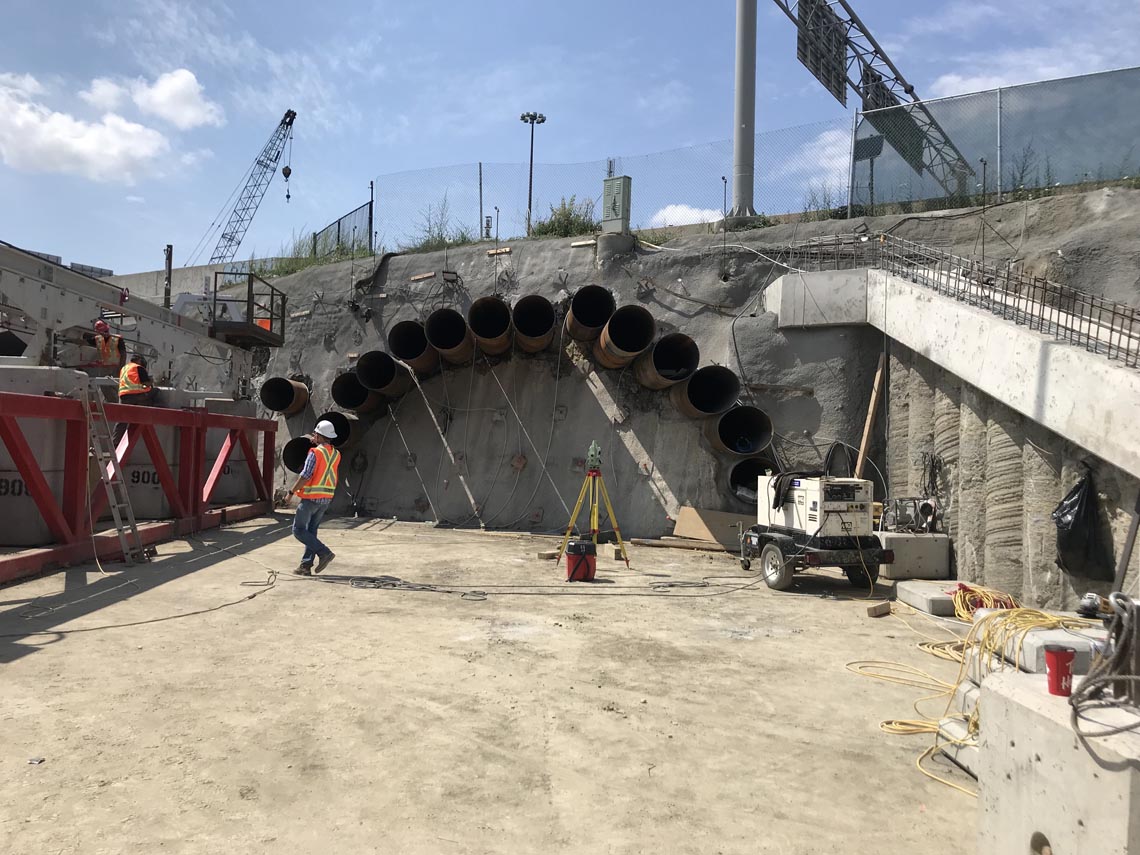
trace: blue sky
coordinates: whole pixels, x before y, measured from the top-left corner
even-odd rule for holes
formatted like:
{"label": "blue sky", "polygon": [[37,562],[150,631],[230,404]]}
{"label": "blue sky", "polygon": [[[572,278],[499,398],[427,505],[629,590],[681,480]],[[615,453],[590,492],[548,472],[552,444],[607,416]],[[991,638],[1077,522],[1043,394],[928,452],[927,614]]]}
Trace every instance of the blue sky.
{"label": "blue sky", "polygon": [[[537,161],[571,163],[648,153],[731,137],[734,5],[731,0],[542,4],[509,0],[493,3],[299,2],[249,3],[190,0],[5,0],[0,40],[0,239],[127,273],[161,266],[163,244],[174,243],[176,264],[182,264],[288,106],[297,110],[289,205],[279,176],[271,187],[240,254],[272,254],[292,236],[318,228],[367,199],[368,180],[383,174],[453,164],[526,161],[528,136],[517,115],[532,108],[550,117],[538,130]],[[854,0],[852,5],[924,97],[933,98],[997,86],[1140,64],[1140,5],[1131,0],[1103,0],[1076,13],[1062,0],[922,3],[897,0]],[[843,127],[851,118],[794,59],[794,28],[770,0],[760,0],[758,118],[760,131],[817,122]],[[682,188],[659,204],[708,205],[717,188],[690,199]]]}

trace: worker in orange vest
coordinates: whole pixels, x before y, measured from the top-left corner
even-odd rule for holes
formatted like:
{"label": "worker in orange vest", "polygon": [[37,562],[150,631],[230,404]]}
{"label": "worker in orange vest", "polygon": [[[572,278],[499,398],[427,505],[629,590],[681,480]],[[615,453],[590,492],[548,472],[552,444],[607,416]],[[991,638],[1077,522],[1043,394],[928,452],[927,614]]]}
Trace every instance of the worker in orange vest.
{"label": "worker in orange vest", "polygon": [[[134,354],[119,373],[118,400],[120,404],[155,406],[155,393],[146,369],[147,364],[144,357]],[[116,424],[114,435],[114,442],[117,447],[127,428],[127,423]]]}
{"label": "worker in orange vest", "polygon": [[321,521],[333,499],[338,481],[338,472],[341,454],[331,443],[336,437],[336,429],[329,420],[320,420],[309,437],[315,444],[309,451],[304,466],[290,492],[290,498],[296,494],[300,499],[292,527],[293,534],[305,547],[300,565],[295,572],[299,575],[310,575],[314,572],[319,574],[335,558],[335,554],[317,538],[317,532]]}
{"label": "worker in orange vest", "polygon": [[104,320],[100,319],[94,323],[94,332],[93,343],[97,351],[99,363],[104,366],[117,368],[122,364],[123,356],[123,338],[112,334],[109,326]]}

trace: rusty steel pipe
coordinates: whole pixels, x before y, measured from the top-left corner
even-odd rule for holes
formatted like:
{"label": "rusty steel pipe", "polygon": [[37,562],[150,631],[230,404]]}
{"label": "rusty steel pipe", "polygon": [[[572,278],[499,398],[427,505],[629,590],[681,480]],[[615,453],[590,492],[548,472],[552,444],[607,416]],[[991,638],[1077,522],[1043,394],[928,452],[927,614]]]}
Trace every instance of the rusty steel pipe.
{"label": "rusty steel pipe", "polygon": [[299,382],[282,377],[271,377],[262,384],[260,391],[260,399],[263,405],[269,410],[286,415],[293,415],[301,411],[309,401],[309,390],[305,385]]}
{"label": "rusty steel pipe", "polygon": [[356,415],[337,411],[330,411],[320,414],[317,418],[317,422],[328,419],[333,425],[338,436],[330,441],[334,447],[342,451],[348,450],[358,442],[364,431],[364,425]]}
{"label": "rusty steel pipe", "polygon": [[626,305],[619,308],[612,314],[593,345],[593,354],[596,361],[604,367],[611,369],[624,368],[652,344],[656,331],[656,323],[651,313],[643,307],[635,305]]}
{"label": "rusty steel pipe", "polygon": [[768,415],[758,408],[748,405],[733,407],[722,414],[706,419],[703,430],[706,438],[715,450],[725,453],[739,456],[754,455],[768,447],[771,443],[773,435],[773,425]]}
{"label": "rusty steel pipe", "polygon": [[421,375],[430,374],[439,367],[439,354],[429,343],[423,326],[420,322],[408,320],[399,322],[393,326],[388,335],[389,350],[394,357],[404,362],[413,370]]}
{"label": "rusty steel pipe", "polygon": [[729,369],[721,366],[711,365],[699,369],[686,380],[671,387],[669,391],[671,401],[680,412],[692,418],[700,418],[718,414],[725,411],[735,403],[740,393],[741,386],[736,374]]}
{"label": "rusty steel pipe", "polygon": [[435,310],[427,319],[424,328],[428,343],[437,351],[444,360],[452,364],[461,365],[471,362],[474,352],[474,337],[463,316],[456,310],[449,308]]}
{"label": "rusty steel pipe", "polygon": [[359,414],[371,412],[381,405],[383,399],[381,395],[364,387],[360,382],[355,372],[346,372],[336,377],[331,386],[331,393],[334,403],[341,408],[354,411]]}
{"label": "rusty steel pipe", "polygon": [[488,355],[500,355],[511,348],[512,316],[510,307],[500,297],[488,296],[474,300],[468,312],[468,324],[477,344],[482,352]]}
{"label": "rusty steel pipe", "polygon": [[599,337],[603,328],[616,309],[616,303],[610,291],[597,285],[587,285],[578,289],[572,298],[566,316],[566,329],[572,338],[579,341],[591,341]]}
{"label": "rusty steel pipe", "polygon": [[400,365],[388,354],[382,351],[369,351],[362,355],[357,362],[355,370],[357,378],[364,388],[389,398],[398,398],[407,392],[413,385],[413,381],[407,369]]}
{"label": "rusty steel pipe", "polygon": [[538,294],[532,294],[523,297],[516,302],[512,312],[513,325],[515,330],[515,340],[520,350],[530,353],[536,353],[546,349],[553,339],[555,329],[556,315],[554,308],[550,301]]}
{"label": "rusty steel pipe", "polygon": [[779,474],[780,469],[774,458],[767,455],[760,455],[745,458],[734,463],[729,470],[727,486],[729,494],[733,497],[754,505],[757,500],[757,496],[741,496],[739,490],[746,489],[753,494],[758,493],[758,480],[759,476]]}
{"label": "rusty steel pipe", "polygon": [[315,446],[313,442],[307,435],[293,438],[286,443],[282,450],[282,462],[286,469],[296,474],[300,473],[304,466],[309,450]]}
{"label": "rusty steel pipe", "polygon": [[665,389],[690,377],[696,369],[700,358],[699,348],[692,338],[682,333],[671,333],[664,336],[636,359],[634,366],[635,377],[642,386],[655,390]]}

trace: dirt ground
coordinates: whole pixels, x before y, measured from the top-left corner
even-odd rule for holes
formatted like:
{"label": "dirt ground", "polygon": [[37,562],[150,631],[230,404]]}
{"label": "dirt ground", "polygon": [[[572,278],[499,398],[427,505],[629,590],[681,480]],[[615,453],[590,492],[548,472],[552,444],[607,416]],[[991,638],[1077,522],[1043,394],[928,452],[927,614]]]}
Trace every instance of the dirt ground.
{"label": "dirt ground", "polygon": [[[973,853],[975,801],[922,776],[913,765],[929,737],[889,737],[876,726],[885,717],[911,717],[916,690],[858,677],[843,668],[852,658],[898,660],[950,679],[954,668],[915,649],[919,637],[895,618],[871,619],[839,574],[802,576],[793,591],[777,594],[745,577],[730,556],[635,547],[630,570],[604,556],[595,585],[566,585],[552,562],[534,558],[551,540],[439,530],[416,524],[330,520],[322,530],[339,557],[327,572],[330,583],[283,576],[266,589],[268,568],[293,568],[299,551],[283,514],[160,546],[158,560],[142,569],[79,567],[1,589],[0,851],[17,853],[644,853]],[[390,577],[434,589],[351,587],[349,576]],[[938,770],[964,784],[970,780],[942,764]]]}

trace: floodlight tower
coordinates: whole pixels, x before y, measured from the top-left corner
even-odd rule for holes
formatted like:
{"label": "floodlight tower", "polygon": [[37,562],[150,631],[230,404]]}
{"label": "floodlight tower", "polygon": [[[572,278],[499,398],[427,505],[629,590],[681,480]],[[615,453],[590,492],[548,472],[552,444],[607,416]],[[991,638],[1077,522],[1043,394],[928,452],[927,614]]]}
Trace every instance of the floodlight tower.
{"label": "floodlight tower", "polygon": [[757,0],[737,0],[736,29],[736,61],[735,72],[733,204],[728,217],[739,218],[756,216],[754,206],[756,76]]}

